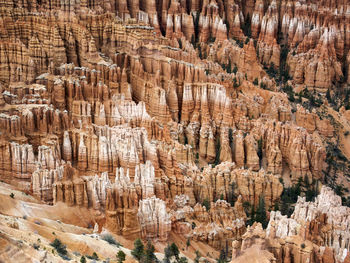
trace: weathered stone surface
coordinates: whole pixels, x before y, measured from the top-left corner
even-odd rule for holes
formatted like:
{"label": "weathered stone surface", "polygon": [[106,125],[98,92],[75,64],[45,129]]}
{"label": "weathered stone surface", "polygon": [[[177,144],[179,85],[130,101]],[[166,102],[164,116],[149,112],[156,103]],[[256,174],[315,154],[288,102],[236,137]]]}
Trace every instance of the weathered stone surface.
{"label": "weathered stone surface", "polygon": [[150,238],[155,239],[159,239],[159,241],[166,241],[168,237],[169,233],[171,229],[171,221],[169,216],[166,210],[165,204],[163,200],[153,197],[141,200],[139,205],[138,216],[141,228],[141,236],[147,239]]}
{"label": "weathered stone surface", "polygon": [[[267,234],[256,224],[244,236],[246,218],[242,203],[247,202],[257,207],[260,197],[264,198],[267,210],[280,200],[283,189],[280,178],[288,178],[288,184],[295,184],[301,177],[323,181],[326,168],[327,145],[339,138],[344,141],[343,154],[347,157],[346,121],[343,117],[344,110],[334,113],[322,92],[330,89],[331,94],[341,94],[349,80],[349,28],[348,5],[343,1],[235,1],[231,0],[157,1],[60,1],[44,1],[0,2],[0,179],[32,194],[38,199],[48,204],[87,208],[94,214],[98,226],[130,239],[139,237],[167,242],[173,233],[208,244],[218,250],[226,248],[227,242],[236,241],[233,250],[239,262],[253,260],[272,262],[336,262],[346,257],[348,234],[345,208],[318,207],[320,202],[308,203],[299,198],[293,218],[286,218],[277,212],[268,213],[271,221]],[[315,107],[310,98],[300,98],[294,93],[313,88],[323,107]],[[339,201],[326,194],[331,203],[333,207],[340,207]],[[207,211],[203,203],[211,206]],[[340,181],[347,178],[340,174]]]}

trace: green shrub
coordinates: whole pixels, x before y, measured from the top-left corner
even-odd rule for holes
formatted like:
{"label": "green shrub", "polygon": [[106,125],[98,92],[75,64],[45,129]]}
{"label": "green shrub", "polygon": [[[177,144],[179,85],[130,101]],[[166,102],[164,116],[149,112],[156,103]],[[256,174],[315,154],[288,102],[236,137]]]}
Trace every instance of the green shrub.
{"label": "green shrub", "polygon": [[103,240],[107,242],[112,245],[114,245],[118,247],[120,246],[120,243],[115,240],[114,237],[110,234],[105,234],[103,235],[102,236],[102,240]]}
{"label": "green shrub", "polygon": [[190,238],[187,238],[186,245],[188,248],[190,245]]}
{"label": "green shrub", "polygon": [[96,252],[93,252],[92,256],[90,257],[94,260],[98,260],[99,258]]}
{"label": "green shrub", "polygon": [[196,223],[194,222],[192,222],[191,226],[193,230],[196,226]]}
{"label": "green shrub", "polygon": [[258,207],[255,214],[255,219],[256,221],[261,223],[264,229],[265,228],[266,228],[268,223],[266,214],[265,201],[263,196],[260,196],[259,198],[259,202]]}
{"label": "green shrub", "polygon": [[235,64],[233,71],[232,71],[235,75],[238,71],[238,69],[236,65]]}
{"label": "green shrub", "polygon": [[121,249],[117,254],[116,256],[118,261],[118,263],[123,263],[121,262],[125,261],[126,257],[126,255]]}
{"label": "green shrub", "polygon": [[55,248],[59,255],[63,255],[63,256],[67,255],[68,251],[67,253],[66,247],[60,240],[56,238],[52,243],[50,243],[51,246]]}
{"label": "green shrub", "polygon": [[203,201],[202,205],[207,208],[206,209],[208,212],[210,208],[210,203],[208,199],[206,197]]}

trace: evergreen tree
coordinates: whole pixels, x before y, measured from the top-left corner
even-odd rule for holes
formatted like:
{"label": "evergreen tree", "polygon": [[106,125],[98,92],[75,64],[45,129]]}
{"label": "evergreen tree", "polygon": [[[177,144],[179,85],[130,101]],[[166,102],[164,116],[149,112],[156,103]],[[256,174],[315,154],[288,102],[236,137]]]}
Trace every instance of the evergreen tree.
{"label": "evergreen tree", "polygon": [[234,74],[236,74],[238,70],[237,66],[235,64],[233,71]]}
{"label": "evergreen tree", "polygon": [[230,59],[226,68],[227,73],[231,73],[232,72],[231,67],[231,62]]}
{"label": "evergreen tree", "polygon": [[68,251],[67,253],[66,246],[62,244],[62,242],[58,239],[57,238],[51,243],[50,244],[51,246],[55,248],[59,255],[63,255],[63,256],[67,255]]}
{"label": "evergreen tree", "polygon": [[172,256],[171,249],[170,251],[170,247],[168,244],[168,246],[164,248],[164,256],[165,254],[163,261],[165,262],[163,263],[168,263],[172,262],[170,260]]}
{"label": "evergreen tree", "polygon": [[123,263],[121,262],[125,261],[126,257],[126,255],[121,249],[117,254],[116,256],[118,261],[118,263]]}
{"label": "evergreen tree", "polygon": [[217,139],[216,148],[216,155],[214,163],[215,166],[219,164],[220,163],[220,159],[221,147],[220,138]]}
{"label": "evergreen tree", "polygon": [[206,197],[203,201],[203,206],[205,206],[207,211],[209,211],[210,207],[210,203]]}
{"label": "evergreen tree", "polygon": [[134,248],[131,252],[131,255],[140,262],[142,258],[144,255],[144,246],[141,240],[140,239],[136,239],[134,243]]}
{"label": "evergreen tree", "polygon": [[179,257],[178,263],[188,263],[188,261],[186,257],[181,257],[180,259]]}
{"label": "evergreen tree", "polygon": [[80,263],[86,263],[86,259],[83,255],[80,259]]}
{"label": "evergreen tree", "polygon": [[147,263],[152,263],[157,261],[157,259],[154,253],[155,251],[155,249],[153,245],[150,241],[148,241],[146,247],[146,249],[144,255],[144,261],[142,262]]}
{"label": "evergreen tree", "polygon": [[191,38],[191,42],[194,48],[195,48],[196,44],[195,36],[192,34]]}
{"label": "evergreen tree", "polygon": [[199,263],[199,260],[201,256],[199,251],[197,249],[195,252],[196,256],[194,260],[195,263]]}
{"label": "evergreen tree", "polygon": [[263,155],[263,142],[261,137],[258,141],[258,151],[257,153],[260,160],[261,162]]}
{"label": "evergreen tree", "polygon": [[258,208],[257,208],[255,220],[258,222],[260,222],[262,224],[263,228],[266,228],[267,224],[266,210],[265,205],[265,201],[263,196],[260,196],[259,201]]}
{"label": "evergreen tree", "polygon": [[251,208],[249,213],[246,214],[248,214],[250,219],[247,221],[247,225],[253,225],[253,223],[254,223],[256,219],[255,218],[255,213],[256,215],[255,210],[255,206],[253,205],[249,207]]}
{"label": "evergreen tree", "polygon": [[281,214],[284,215],[288,215],[289,211],[289,207],[288,203],[284,201],[283,203],[282,201],[281,210]]}
{"label": "evergreen tree", "polygon": [[328,101],[328,102],[332,103],[331,95],[330,94],[330,90],[328,89],[327,88],[326,97]]}
{"label": "evergreen tree", "polygon": [[190,239],[188,238],[186,243],[187,249],[190,245]]}
{"label": "evergreen tree", "polygon": [[91,257],[92,259],[96,260],[100,259],[99,258],[96,252],[93,252],[92,256]]}
{"label": "evergreen tree", "polygon": [[223,248],[220,252],[220,255],[218,259],[217,258],[217,263],[226,263],[226,254],[224,249]]}
{"label": "evergreen tree", "polygon": [[198,50],[200,59],[203,59],[201,48],[200,44],[199,46],[198,44]]}
{"label": "evergreen tree", "polygon": [[179,258],[179,255],[180,253],[178,248],[176,244],[174,243],[173,242],[170,246],[170,249],[173,256],[175,256],[176,260],[180,259]]}

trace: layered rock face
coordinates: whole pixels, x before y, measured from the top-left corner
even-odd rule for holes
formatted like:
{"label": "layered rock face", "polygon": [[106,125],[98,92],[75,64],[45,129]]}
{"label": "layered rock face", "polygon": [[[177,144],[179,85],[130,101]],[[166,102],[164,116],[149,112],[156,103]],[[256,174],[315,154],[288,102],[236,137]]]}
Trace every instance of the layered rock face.
{"label": "layered rock face", "polygon": [[153,197],[141,200],[139,205],[138,216],[140,222],[141,228],[141,236],[148,239],[153,238],[151,239],[157,238],[161,241],[166,241],[169,233],[171,229],[171,222],[170,217],[166,210],[166,206],[163,200]]}
{"label": "layered rock face", "polygon": [[267,206],[272,206],[279,198],[282,192],[283,188],[282,184],[279,181],[278,177],[271,174],[267,174],[262,170],[259,172],[255,172],[236,167],[233,163],[224,162],[214,168],[209,167],[204,169],[203,173],[194,175],[193,177],[195,196],[198,196],[201,201],[206,200],[211,202],[219,199],[230,200],[240,195],[243,201],[244,202],[248,202],[254,205],[258,205],[259,199],[260,197],[264,197]]}
{"label": "layered rock face", "polygon": [[343,262],[346,257],[349,250],[349,215],[350,209],[342,205],[341,197],[336,195],[329,187],[323,187],[320,193],[316,198],[314,202],[306,202],[305,198],[299,197],[298,201],[296,204],[294,212],[289,220],[278,212],[274,214],[272,211],[269,226],[266,233],[275,232],[276,237],[283,238],[294,235],[298,235],[307,240],[309,240],[321,247],[328,247],[334,252],[334,258],[336,262]]}
{"label": "layered rock face", "polygon": [[[242,238],[242,242],[234,241],[232,245],[233,249],[232,262],[242,262],[245,260],[251,262],[349,262],[350,258],[349,249],[349,207],[342,206],[340,196],[335,195],[333,191],[327,187],[322,187],[320,194],[317,196],[314,202],[306,202],[305,198],[299,197],[295,210],[291,217],[284,216],[278,211],[272,211],[270,215],[270,222],[265,232],[259,224],[255,224],[249,228]],[[257,255],[261,255],[264,259],[259,259]]]}
{"label": "layered rock face", "polygon": [[[141,238],[169,242],[172,232],[219,250],[228,247],[228,241],[247,240],[239,250],[240,243],[235,243],[234,253],[238,257],[247,251],[264,250],[264,259],[289,263],[293,253],[300,253],[300,261],[332,255],[338,261],[348,248],[347,237],[337,226],[348,227],[335,217],[318,215],[329,211],[320,207],[321,201],[310,204],[299,200],[292,219],[286,219],[294,227],[275,231],[278,238],[292,241],[269,243],[274,222],[284,221],[283,217],[271,211],[271,221],[267,236],[259,226],[249,228],[245,236],[247,217],[243,209],[243,203],[257,207],[262,197],[268,210],[281,199],[284,178],[290,184],[297,183],[301,177],[322,181],[329,162],[327,143],[340,133],[338,126],[315,108],[310,110],[311,99],[304,98],[297,102],[280,91],[288,85],[299,91],[305,87],[337,90],[347,79],[349,52],[348,4],[342,2],[286,1],[176,1],[83,1],[4,1],[0,6],[0,179],[35,196],[39,200],[51,205],[65,204],[72,209],[79,207],[90,210],[100,226],[129,239]],[[307,242],[306,249],[300,249],[296,240],[300,237],[303,213],[308,215],[306,237],[317,249]],[[346,217],[343,207],[333,212]],[[291,75],[279,79],[272,74]],[[339,199],[331,205],[339,208]],[[330,226],[317,232],[316,227]],[[320,198],[327,199],[325,189]]]}
{"label": "layered rock face", "polygon": [[240,196],[233,208],[230,204],[223,200],[219,200],[211,204],[209,211],[207,211],[205,207],[198,204],[194,207],[193,217],[197,222],[196,226],[193,230],[192,235],[193,240],[207,243],[217,249],[223,249],[229,242],[240,238],[245,231],[245,222],[246,216],[243,210],[242,199]]}

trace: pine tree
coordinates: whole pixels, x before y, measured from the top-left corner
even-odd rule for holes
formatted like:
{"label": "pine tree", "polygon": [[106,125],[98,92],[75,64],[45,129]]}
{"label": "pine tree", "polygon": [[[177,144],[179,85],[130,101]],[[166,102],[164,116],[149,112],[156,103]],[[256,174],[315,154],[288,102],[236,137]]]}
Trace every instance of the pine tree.
{"label": "pine tree", "polygon": [[210,207],[210,203],[206,197],[203,201],[203,207],[204,205],[206,207],[206,211],[209,211]]}
{"label": "pine tree", "polygon": [[170,247],[173,257],[174,255],[177,261],[179,258],[179,253],[180,253],[178,248],[176,244],[174,243],[173,242],[170,246]]}
{"label": "pine tree", "polygon": [[144,263],[152,263],[157,261],[157,259],[154,253],[155,251],[155,249],[153,245],[150,241],[148,241],[146,247],[144,258]]}
{"label": "pine tree", "polygon": [[187,249],[190,245],[190,239],[188,238],[186,243]]}
{"label": "pine tree", "polygon": [[235,64],[233,71],[234,74],[236,74],[238,70],[237,66]]}
{"label": "pine tree", "polygon": [[51,243],[50,244],[51,246],[55,248],[59,255],[67,255],[68,251],[67,253],[66,246],[62,244],[62,242],[58,239],[57,238]]}
{"label": "pine tree", "polygon": [[93,252],[92,256],[91,257],[92,259],[96,260],[100,259],[99,258],[96,252]]}
{"label": "pine tree", "polygon": [[194,260],[195,263],[199,263],[199,260],[201,256],[199,251],[197,249],[195,252],[196,256]]}
{"label": "pine tree", "polygon": [[121,249],[117,254],[116,256],[118,261],[118,263],[123,263],[121,262],[125,261],[126,257],[126,255]]}
{"label": "pine tree", "polygon": [[326,97],[329,103],[330,102],[331,104],[332,101],[330,93],[330,90],[328,89],[327,88]]}
{"label": "pine tree", "polygon": [[223,248],[220,252],[220,255],[218,259],[217,258],[217,263],[226,263],[226,254],[224,249]]}
{"label": "pine tree", "polygon": [[172,253],[169,245],[165,247],[164,250],[164,256],[165,254],[163,261],[165,262],[163,263],[168,263],[172,262],[170,260],[172,256]]}
{"label": "pine tree", "polygon": [[180,259],[179,257],[178,263],[188,263],[188,261],[186,257],[181,257]]}
{"label": "pine tree", "polygon": [[258,208],[257,208],[255,220],[258,222],[260,222],[262,224],[263,228],[266,228],[267,224],[266,210],[265,205],[265,201],[263,196],[260,196],[259,201]]}
{"label": "pine tree", "polygon": [[131,252],[132,256],[140,262],[140,261],[142,258],[144,254],[144,246],[141,240],[140,239],[136,239],[134,243],[134,248]]}

